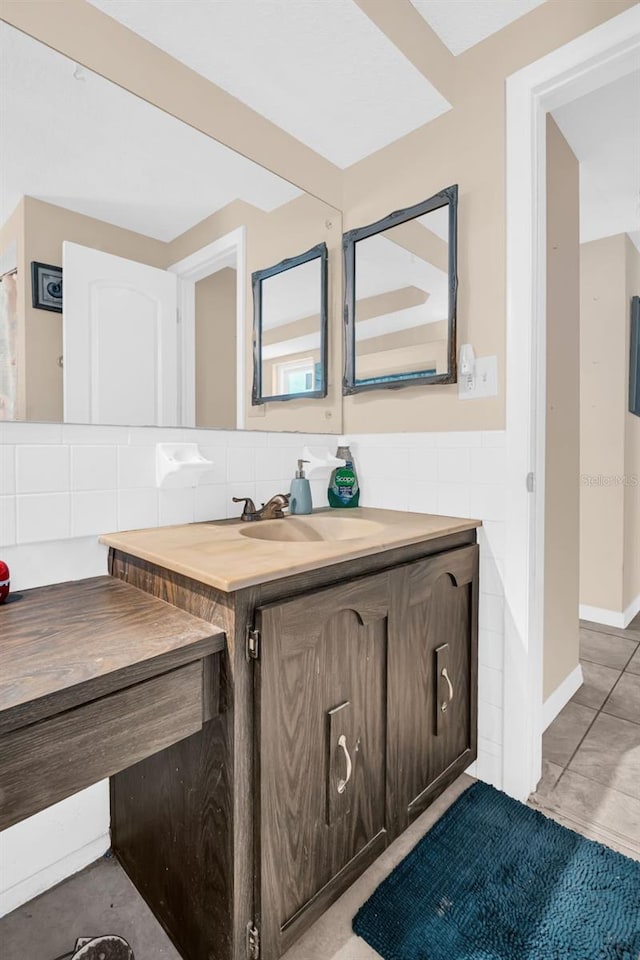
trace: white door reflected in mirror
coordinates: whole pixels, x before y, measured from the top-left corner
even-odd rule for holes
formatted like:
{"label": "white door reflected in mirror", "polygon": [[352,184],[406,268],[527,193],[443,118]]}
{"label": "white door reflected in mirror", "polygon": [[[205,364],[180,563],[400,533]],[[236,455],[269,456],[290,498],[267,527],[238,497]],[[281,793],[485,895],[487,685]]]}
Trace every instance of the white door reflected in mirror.
{"label": "white door reflected in mirror", "polygon": [[153,423],[176,426],[180,421],[178,394],[177,276],[173,273],[76,244],[63,242],[63,404],[65,421],[79,423],[141,425]]}

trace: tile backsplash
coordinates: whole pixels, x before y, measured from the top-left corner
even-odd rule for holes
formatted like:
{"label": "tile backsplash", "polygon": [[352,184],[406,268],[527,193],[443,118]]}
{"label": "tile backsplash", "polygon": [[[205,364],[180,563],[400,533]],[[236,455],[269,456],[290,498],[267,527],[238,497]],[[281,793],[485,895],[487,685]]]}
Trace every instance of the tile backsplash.
{"label": "tile backsplash", "polygon": [[353,437],[352,449],[362,483],[361,505],[482,519],[484,525],[478,532],[480,548],[478,760],[472,772],[499,787],[502,783],[504,618],[503,572],[504,568],[506,456],[505,435],[504,431],[394,434],[366,434]]}
{"label": "tile backsplash", "polygon": [[[102,532],[239,516],[240,507],[232,502],[232,496],[249,496],[260,502],[278,492],[286,492],[304,445],[335,448],[335,437],[329,436],[198,430],[6,423],[0,425],[0,456],[2,485],[0,489],[0,547],[18,562],[16,587],[23,588],[38,585],[20,563],[20,546],[95,537]],[[155,443],[170,440],[197,441],[204,456],[212,461],[212,469],[195,488],[157,490],[155,478]],[[326,480],[312,480],[316,502],[324,501]]]}
{"label": "tile backsplash", "polygon": [[[232,503],[232,496],[251,496],[258,504],[287,489],[304,446],[335,449],[336,437],[331,435],[20,423],[1,423],[0,428],[0,548],[12,570],[14,588],[23,589],[45,583],[100,574],[106,570],[106,549],[96,543],[99,532],[218,519],[240,514],[240,505]],[[503,580],[505,501],[505,433],[478,432],[363,434],[350,438],[362,486],[361,505],[478,518],[484,522],[479,534],[481,549],[479,626],[480,630],[480,744],[502,744]],[[196,488],[158,490],[155,483],[155,443],[173,440],[197,441],[204,456],[213,462],[212,470]],[[311,480],[315,506],[326,505],[326,478]],[[490,765],[493,783],[502,781],[493,752]],[[481,756],[482,767],[490,758]]]}
{"label": "tile backsplash", "polygon": [[[250,496],[258,503],[287,490],[303,447],[336,449],[336,436],[272,433],[19,423],[0,423],[0,557],[10,565],[14,590],[106,573],[107,550],[96,541],[100,532],[218,519],[240,514],[240,505],[232,503],[231,496]],[[362,506],[481,518],[480,541],[479,663],[479,758],[470,772],[497,786],[502,786],[503,670],[504,648],[505,432],[358,434],[350,439],[362,487]],[[108,809],[105,783],[90,788],[93,806],[79,794],[2,833],[0,856],[28,837],[54,832],[66,838],[62,853],[46,844],[35,845],[32,863],[10,868],[0,884],[0,913],[13,908],[96,858],[108,845]],[[175,440],[195,441],[214,467],[196,488],[158,490],[155,483],[155,443]],[[327,478],[311,480],[315,506],[326,505]],[[83,843],[73,841],[78,816],[83,820]]]}

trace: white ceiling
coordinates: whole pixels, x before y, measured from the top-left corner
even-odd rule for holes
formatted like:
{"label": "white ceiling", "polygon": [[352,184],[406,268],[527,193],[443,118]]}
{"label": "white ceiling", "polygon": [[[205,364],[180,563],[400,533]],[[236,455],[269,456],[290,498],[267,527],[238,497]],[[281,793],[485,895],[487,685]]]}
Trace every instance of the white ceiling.
{"label": "white ceiling", "polygon": [[580,163],[580,240],[584,242],[621,233],[629,233],[637,246],[640,235],[640,71],[627,75],[554,111],[553,116]]}
{"label": "white ceiling", "polygon": [[83,79],[74,79],[75,63],[4,23],[0,23],[0,130],[2,134],[2,175],[0,179],[0,223],[4,222],[24,194],[35,197],[163,241],[169,241],[238,197],[268,212],[302,193],[299,189],[238,154],[86,69],[76,71]]}
{"label": "white ceiling", "polygon": [[262,285],[262,326],[266,331],[303,318],[317,316],[320,329],[321,261],[319,257],[263,280]]}
{"label": "white ceiling", "polygon": [[460,54],[503,28],[540,5],[545,0],[411,0],[414,6],[454,55]]}
{"label": "white ceiling", "polygon": [[445,205],[429,212],[429,213],[417,218],[416,220],[441,239],[448,243],[449,225],[449,205]]}
{"label": "white ceiling", "polygon": [[90,0],[94,5],[219,86],[343,169],[449,110],[450,104],[351,0],[191,0],[187,4],[181,0]]}
{"label": "white ceiling", "polygon": [[429,294],[425,304],[358,322],[356,329],[356,339],[366,339],[391,332],[440,321],[448,316],[448,274],[397,244],[383,234],[377,234],[356,243],[356,301],[407,287],[415,287]]}

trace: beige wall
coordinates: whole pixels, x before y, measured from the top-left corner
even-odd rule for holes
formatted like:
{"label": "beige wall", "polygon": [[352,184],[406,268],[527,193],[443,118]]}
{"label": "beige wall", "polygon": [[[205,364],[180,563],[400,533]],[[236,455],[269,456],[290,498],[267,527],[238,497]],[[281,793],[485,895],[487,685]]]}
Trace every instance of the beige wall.
{"label": "beige wall", "polygon": [[197,282],[195,286],[196,412],[196,427],[236,429],[236,270],[226,268]]}
{"label": "beige wall", "polygon": [[458,344],[472,342],[477,356],[498,356],[499,396],[472,402],[457,400],[457,385],[415,386],[396,391],[369,392],[344,398],[344,433],[405,430],[464,430],[505,428],[505,319],[506,315],[505,152],[505,77],[633,4],[601,0],[551,0],[498,33],[453,59],[435,43],[435,62],[420,24],[410,12],[375,0],[357,0],[366,13],[383,26],[393,28],[394,39],[420,70],[440,69],[454,107],[451,111],[344,171],[344,230],[373,222],[391,211],[416,203],[452,183],[459,183],[458,304]]}
{"label": "beige wall", "polygon": [[546,425],[544,597],[543,698],[547,699],[579,663],[578,609],[579,605],[579,546],[580,398],[580,343],[579,164],[552,118],[547,116],[547,272]]}
{"label": "beige wall", "polygon": [[640,289],[640,255],[626,234],[621,234],[584,244],[581,248],[581,378],[582,400],[581,423],[581,555],[580,600],[582,604],[621,614],[640,596],[640,419],[628,411],[630,323],[630,300]]}
{"label": "beige wall", "polygon": [[[550,0],[488,39],[454,58],[407,0],[356,0],[360,6],[420,71],[439,85],[454,107],[451,111],[343,172],[221,90],[81,0],[64,0],[64,4],[38,0],[2,0],[2,18],[114,81],[343,210],[345,230],[368,223],[396,209],[416,203],[455,181],[460,185],[458,343],[471,342],[478,356],[497,354],[499,366],[499,396],[475,402],[458,402],[456,385],[438,385],[368,393],[346,398],[344,405],[344,428],[347,432],[381,430],[463,430],[504,428],[505,290],[505,77],[631,6],[635,0]],[[272,429],[338,430],[341,351],[336,341],[330,375],[332,392],[328,403],[303,401],[304,407],[273,404],[247,419],[251,426]],[[339,254],[333,254],[331,276],[341,272]],[[341,323],[335,323],[332,338],[341,336]],[[273,249],[272,263],[281,258]]]}
{"label": "beige wall", "polygon": [[580,600],[582,604],[620,612],[623,608],[623,555],[624,489],[615,479],[624,475],[625,411],[628,404],[628,355],[625,350],[625,236],[618,235],[583,244],[581,250],[581,478],[580,491],[581,519],[580,541],[581,545]]}
{"label": "beige wall", "polygon": [[[625,425],[625,472],[626,482],[624,493],[623,607],[625,610],[640,597],[640,417],[629,413],[627,400],[624,417]],[[630,304],[632,296],[640,296],[640,253],[627,236],[625,236],[626,285],[625,308],[625,356],[629,357],[630,329]],[[627,361],[625,383],[628,392],[629,365]]]}

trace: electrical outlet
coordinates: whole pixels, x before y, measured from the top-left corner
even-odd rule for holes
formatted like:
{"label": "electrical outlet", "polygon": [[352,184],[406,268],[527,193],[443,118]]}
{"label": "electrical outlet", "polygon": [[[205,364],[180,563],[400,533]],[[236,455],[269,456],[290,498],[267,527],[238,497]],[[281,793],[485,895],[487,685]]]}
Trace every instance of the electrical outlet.
{"label": "electrical outlet", "polygon": [[479,399],[494,396],[498,393],[497,356],[476,357],[471,389],[469,389],[468,377],[460,376],[458,386],[459,400]]}

